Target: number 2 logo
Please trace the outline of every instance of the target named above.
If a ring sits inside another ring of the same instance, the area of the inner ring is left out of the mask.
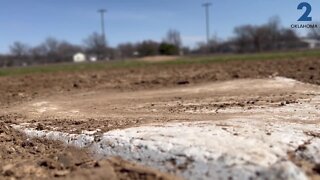
[[[297,8],[298,10],[302,10],[305,6],[306,9],[304,13],[298,20],[299,21],[312,21],[312,17],[309,16],[312,10],[312,6],[308,3],[307,2],[303,2],[299,4]]]

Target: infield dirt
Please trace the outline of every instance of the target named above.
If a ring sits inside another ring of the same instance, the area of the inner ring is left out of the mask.
[[[320,74],[320,61],[316,59],[300,59],[302,60],[242,61],[235,61],[207,64],[153,65],[145,67],[111,69],[104,71],[65,72],[38,74],[4,77],[0,77],[0,113],[1,117],[0,136],[0,166],[2,170],[0,178],[32,179],[37,178],[87,178],[96,179],[110,177],[117,179],[174,179],[176,175],[182,175],[177,171],[169,172],[146,168],[146,164],[131,160],[112,157],[103,160],[93,159],[91,152],[86,149],[81,150],[66,146],[60,142],[39,138],[33,139],[18,131],[14,130],[12,125],[21,125],[25,128],[32,128],[38,131],[57,131],[67,133],[80,134],[86,131],[100,130],[94,134],[97,137],[114,130],[147,126],[151,124],[162,124],[188,122],[218,121],[221,126],[221,119],[230,119],[249,114],[269,115],[271,117],[276,114],[282,117],[288,117],[287,122],[294,121],[300,123],[319,125],[318,113],[319,109],[318,102],[314,100],[319,94]],[[296,156],[289,152],[287,157],[295,166],[300,167],[307,176],[313,178],[319,178],[319,164]],[[315,138],[319,138],[318,134],[311,127],[309,134]],[[299,83],[285,78],[290,78],[313,85]],[[308,111],[306,104],[315,109]],[[298,144],[297,149],[304,147]],[[236,131],[232,134],[241,132]]]

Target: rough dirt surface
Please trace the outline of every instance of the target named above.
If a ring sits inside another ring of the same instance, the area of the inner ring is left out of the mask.
[[[0,78],[0,148],[0,179],[5,178],[29,179],[40,178],[80,178],[101,179],[105,178],[124,179],[173,179],[173,176],[119,159],[110,157],[109,159],[100,161],[92,158],[89,152],[65,146],[61,143],[43,139],[29,139],[24,135],[12,129],[11,124],[32,123],[27,125],[37,130],[52,130],[70,133],[83,133],[83,131],[93,131],[100,129],[95,135],[116,129],[120,129],[154,123],[189,121],[201,121],[208,120],[213,121],[230,116],[227,111],[231,109],[234,116],[240,111],[260,108],[279,107],[300,103],[312,98],[315,94],[282,91],[281,88],[277,88],[270,93],[260,92],[247,92],[243,89],[240,94],[238,89],[231,89],[230,93],[222,95],[225,89],[216,88],[213,93],[202,93],[194,95],[200,87],[204,88],[209,87],[211,82],[248,78],[267,78],[271,76],[283,76],[314,84],[320,84],[320,61],[316,59],[302,59],[300,60],[226,62],[222,63],[178,65],[171,66],[167,65],[158,66],[154,65],[146,68],[136,68],[116,69],[104,71],[73,73],[38,74]],[[314,178],[319,178],[319,165],[294,156],[290,156],[294,162],[304,168],[308,176]],[[188,92],[181,93],[186,86],[190,87]],[[245,85],[251,87],[256,83]],[[92,101],[93,96],[97,101]],[[241,89],[246,88],[239,85]],[[303,123],[313,123],[307,121]],[[233,86],[232,82],[229,86]]]
[[[15,106],[6,110],[10,114],[23,114],[23,118],[19,119],[14,127],[32,137],[61,141],[66,144],[82,148],[87,148],[96,156],[120,156],[130,161],[142,164],[189,179],[254,179],[268,177],[272,174],[275,179],[306,179],[306,174],[289,159],[293,157],[308,161],[313,168],[320,162],[318,136],[320,109],[320,87],[281,77],[274,77],[265,79],[243,79],[170,88],[163,88],[159,90],[141,90],[134,92],[113,92],[93,91],[85,93],[74,94],[69,96],[59,95],[43,99],[38,99]],[[305,151],[299,148],[306,144]],[[312,170],[309,176],[316,176]],[[293,156],[289,156],[287,152],[293,152]]]
[[[304,82],[316,84],[320,84],[320,59],[301,59],[299,60],[241,61],[235,61],[206,64],[185,64],[170,66],[172,65],[151,65],[147,67],[135,68],[108,69],[104,71],[86,71],[79,73],[52,73],[37,75],[27,75],[12,77],[0,77],[0,106],[5,106],[11,103],[25,102],[36,97],[46,97],[46,96],[59,93],[64,94],[72,94],[76,92],[85,92],[89,90],[103,90],[126,91],[144,89],[167,87],[173,87],[178,85],[193,84],[208,82],[212,82],[243,78],[264,78],[275,75],[295,79]]]
[[[50,179],[54,178],[75,179],[158,179],[177,179],[175,177],[144,167],[131,163],[115,157],[104,160],[94,160],[88,152],[70,147],[65,147],[62,143],[38,139],[30,139],[24,135],[14,130],[10,127],[8,122],[0,122],[0,164],[1,170],[0,179]]]

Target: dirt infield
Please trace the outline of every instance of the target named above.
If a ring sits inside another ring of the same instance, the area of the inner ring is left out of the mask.
[[[151,169],[133,164],[118,158],[110,158],[106,160],[93,160],[88,153],[71,147],[65,147],[62,143],[38,139],[30,139],[24,135],[12,129],[8,124],[8,122],[2,123],[1,121],[0,132],[0,162],[1,172],[0,179],[49,179],[56,178],[77,179],[149,179],[175,179],[175,177],[161,173]]]
[[[298,88],[290,85],[291,81],[274,77],[281,76],[313,84],[320,84],[320,61],[316,59],[303,59],[299,60],[248,61],[202,64],[160,65],[153,65],[146,68],[123,68],[104,71],[93,71],[66,73],[37,74],[0,78],[0,124],[0,166],[1,171],[0,178],[12,178],[25,179],[62,177],[67,179],[78,178],[84,178],[99,179],[103,178],[126,179],[174,179],[173,175],[184,175],[176,171],[171,175],[164,173],[135,164],[140,160],[127,158],[130,162],[117,158],[110,157],[106,160],[99,160],[91,158],[90,151],[83,151],[46,139],[31,139],[11,128],[13,124],[39,131],[57,131],[70,134],[90,134],[94,131],[94,141],[104,133],[117,129],[123,129],[151,124],[188,122],[217,121],[234,117],[244,116],[242,112],[262,114],[258,109],[263,109],[265,114],[275,113],[274,108],[278,110],[277,115],[282,118],[293,117],[285,120],[318,125],[319,121],[317,114],[312,114],[319,111],[318,102],[313,105],[316,109],[311,109],[306,120],[301,117],[302,112],[307,110],[304,104],[317,97],[319,92],[318,88],[302,86]],[[290,162],[304,170],[308,177],[319,178],[319,164],[299,158],[294,153]],[[174,162],[179,170],[188,169],[181,164]],[[266,85],[265,90],[258,90],[257,85]],[[318,137],[315,131],[310,131],[312,137]],[[242,80],[252,78],[259,80],[250,81]],[[232,133],[234,134],[244,133],[239,130]],[[280,109],[293,106],[293,109]],[[298,145],[297,149],[306,148]],[[223,81],[241,79],[238,81]],[[251,90],[257,87],[257,91]],[[277,79],[271,81],[267,79]]]

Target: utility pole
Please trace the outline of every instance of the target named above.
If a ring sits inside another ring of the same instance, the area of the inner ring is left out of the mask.
[[[99,14],[100,12],[101,18],[101,27],[102,35],[104,43],[104,45],[106,45],[106,41],[105,28],[104,16],[107,11],[108,10],[102,9],[98,10]]]
[[[210,21],[209,16],[210,18],[209,13],[209,9],[212,4],[213,3],[206,2],[208,3],[204,3],[203,6],[205,8],[206,24],[206,30],[207,44],[209,47],[210,37]]]

